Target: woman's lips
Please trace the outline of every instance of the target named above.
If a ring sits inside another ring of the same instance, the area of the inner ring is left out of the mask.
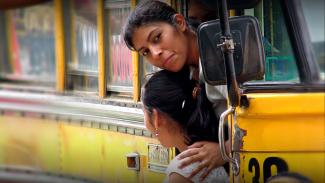
[[[162,66],[164,67],[162,68],[166,68],[166,66],[168,66],[170,62],[171,62],[174,55],[173,53],[171,56],[170,56],[164,61]]]

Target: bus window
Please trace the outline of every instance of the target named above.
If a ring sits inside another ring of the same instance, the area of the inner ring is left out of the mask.
[[[144,75],[146,75],[157,71],[161,69],[152,65],[147,61],[145,59],[142,55],[141,58],[141,59],[143,63],[142,66],[143,64]]]
[[[325,4],[323,0],[316,0],[311,2],[305,1],[302,0],[301,2],[309,32],[310,35],[313,48],[317,60],[319,64],[321,75],[321,80],[325,81],[325,37],[324,26],[325,28],[324,21],[325,23],[324,16],[325,18],[324,8]]]
[[[4,79],[16,81],[27,81],[47,85],[54,87],[55,81],[55,73],[54,24],[54,11],[53,2],[12,10],[8,10],[0,15],[0,17],[3,21],[0,29],[1,37],[5,40],[2,44],[0,52],[2,56],[1,66],[1,78]]]
[[[2,40],[2,44],[0,44],[0,73],[1,73],[0,77],[4,76],[6,73],[10,73],[11,71],[10,63],[9,63],[8,59],[8,55],[9,51],[7,49],[6,45],[8,45],[6,37],[6,30],[5,21],[6,23],[5,13],[2,11],[0,11],[0,40]]]
[[[72,0],[70,5],[71,5],[71,25],[70,32],[71,36],[70,40],[71,48],[71,59],[67,59],[68,73],[68,82],[69,88],[74,90],[89,91],[98,91],[98,43],[97,20],[97,15],[96,11],[97,5],[97,0],[84,1]]]
[[[105,18],[108,24],[108,40],[107,38],[108,46],[107,64],[108,62],[107,82],[108,90],[116,92],[132,92],[133,71],[132,66],[132,54],[130,50],[126,46],[122,34],[122,30],[126,20],[131,10],[131,0],[106,0],[105,3]]]
[[[265,74],[264,81],[278,81],[295,82],[299,82],[299,78],[298,71],[291,43],[289,38],[287,29],[285,25],[285,21],[279,0],[273,1],[267,0],[263,0],[258,6],[253,9],[248,9],[244,11],[244,14],[254,16],[258,18],[260,23],[261,28],[263,37],[263,41],[266,59]]]

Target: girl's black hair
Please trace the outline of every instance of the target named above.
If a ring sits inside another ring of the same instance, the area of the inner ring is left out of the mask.
[[[308,178],[301,174],[294,172],[281,172],[277,174],[270,177],[266,180],[266,183],[271,182],[279,182],[283,179],[281,178],[291,178],[297,181],[294,182],[305,183],[312,183],[312,181]]]
[[[159,71],[152,75],[150,79],[144,84],[141,98],[145,109],[151,112],[154,108],[175,120],[182,128],[185,133],[186,143],[189,145],[195,142],[204,140],[218,142],[218,125],[219,119],[215,114],[212,105],[207,98],[204,85],[200,86],[200,91],[196,98],[192,95],[194,87],[198,86],[197,81],[190,80],[189,75],[189,68],[185,67],[179,72],[172,72],[165,70]]]
[[[123,34],[124,40],[126,44],[129,49],[134,50],[134,45],[132,41],[132,39],[135,29],[136,29],[143,25],[154,22],[165,22],[174,25],[174,14],[178,13],[172,8],[172,7],[165,3],[160,1],[155,0],[145,1],[137,5],[134,10],[130,14],[124,27]]]

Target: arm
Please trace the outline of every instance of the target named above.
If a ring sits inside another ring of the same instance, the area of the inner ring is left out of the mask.
[[[183,159],[182,160],[179,167],[182,168],[186,166],[195,162],[200,162],[199,166],[192,172],[189,178],[193,177],[194,176],[198,173],[204,168],[206,168],[205,172],[202,174],[201,179],[202,180],[210,173],[212,169],[219,167],[226,163],[226,162],[222,157],[220,152],[220,148],[218,143],[211,142],[205,141],[201,141],[203,142],[197,142],[190,146],[189,145],[189,150],[187,150],[183,152],[179,155],[179,159]],[[230,141],[229,139],[226,143],[226,148],[228,154],[230,151]]]

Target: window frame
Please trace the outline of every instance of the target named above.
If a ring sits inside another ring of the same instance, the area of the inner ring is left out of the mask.
[[[111,38],[109,32],[109,22],[108,18],[109,18],[108,14],[110,10],[105,5],[106,3],[110,3],[105,1],[103,13],[104,19],[106,24],[104,29],[105,31],[104,44],[106,44],[105,49],[106,54],[105,63],[105,67],[106,71],[105,76],[106,94],[118,94],[116,95],[122,94],[125,96],[131,97],[136,103],[139,99],[139,88],[139,84],[138,80],[139,76],[138,61],[139,58],[138,53],[131,51],[131,62],[130,62],[132,69],[133,73],[131,73],[132,75],[132,85],[130,86],[124,86],[116,85],[111,83],[112,69],[112,63],[110,59],[111,54],[112,54],[110,42]],[[127,0],[130,4],[131,11],[135,8],[136,4],[136,0]]]

